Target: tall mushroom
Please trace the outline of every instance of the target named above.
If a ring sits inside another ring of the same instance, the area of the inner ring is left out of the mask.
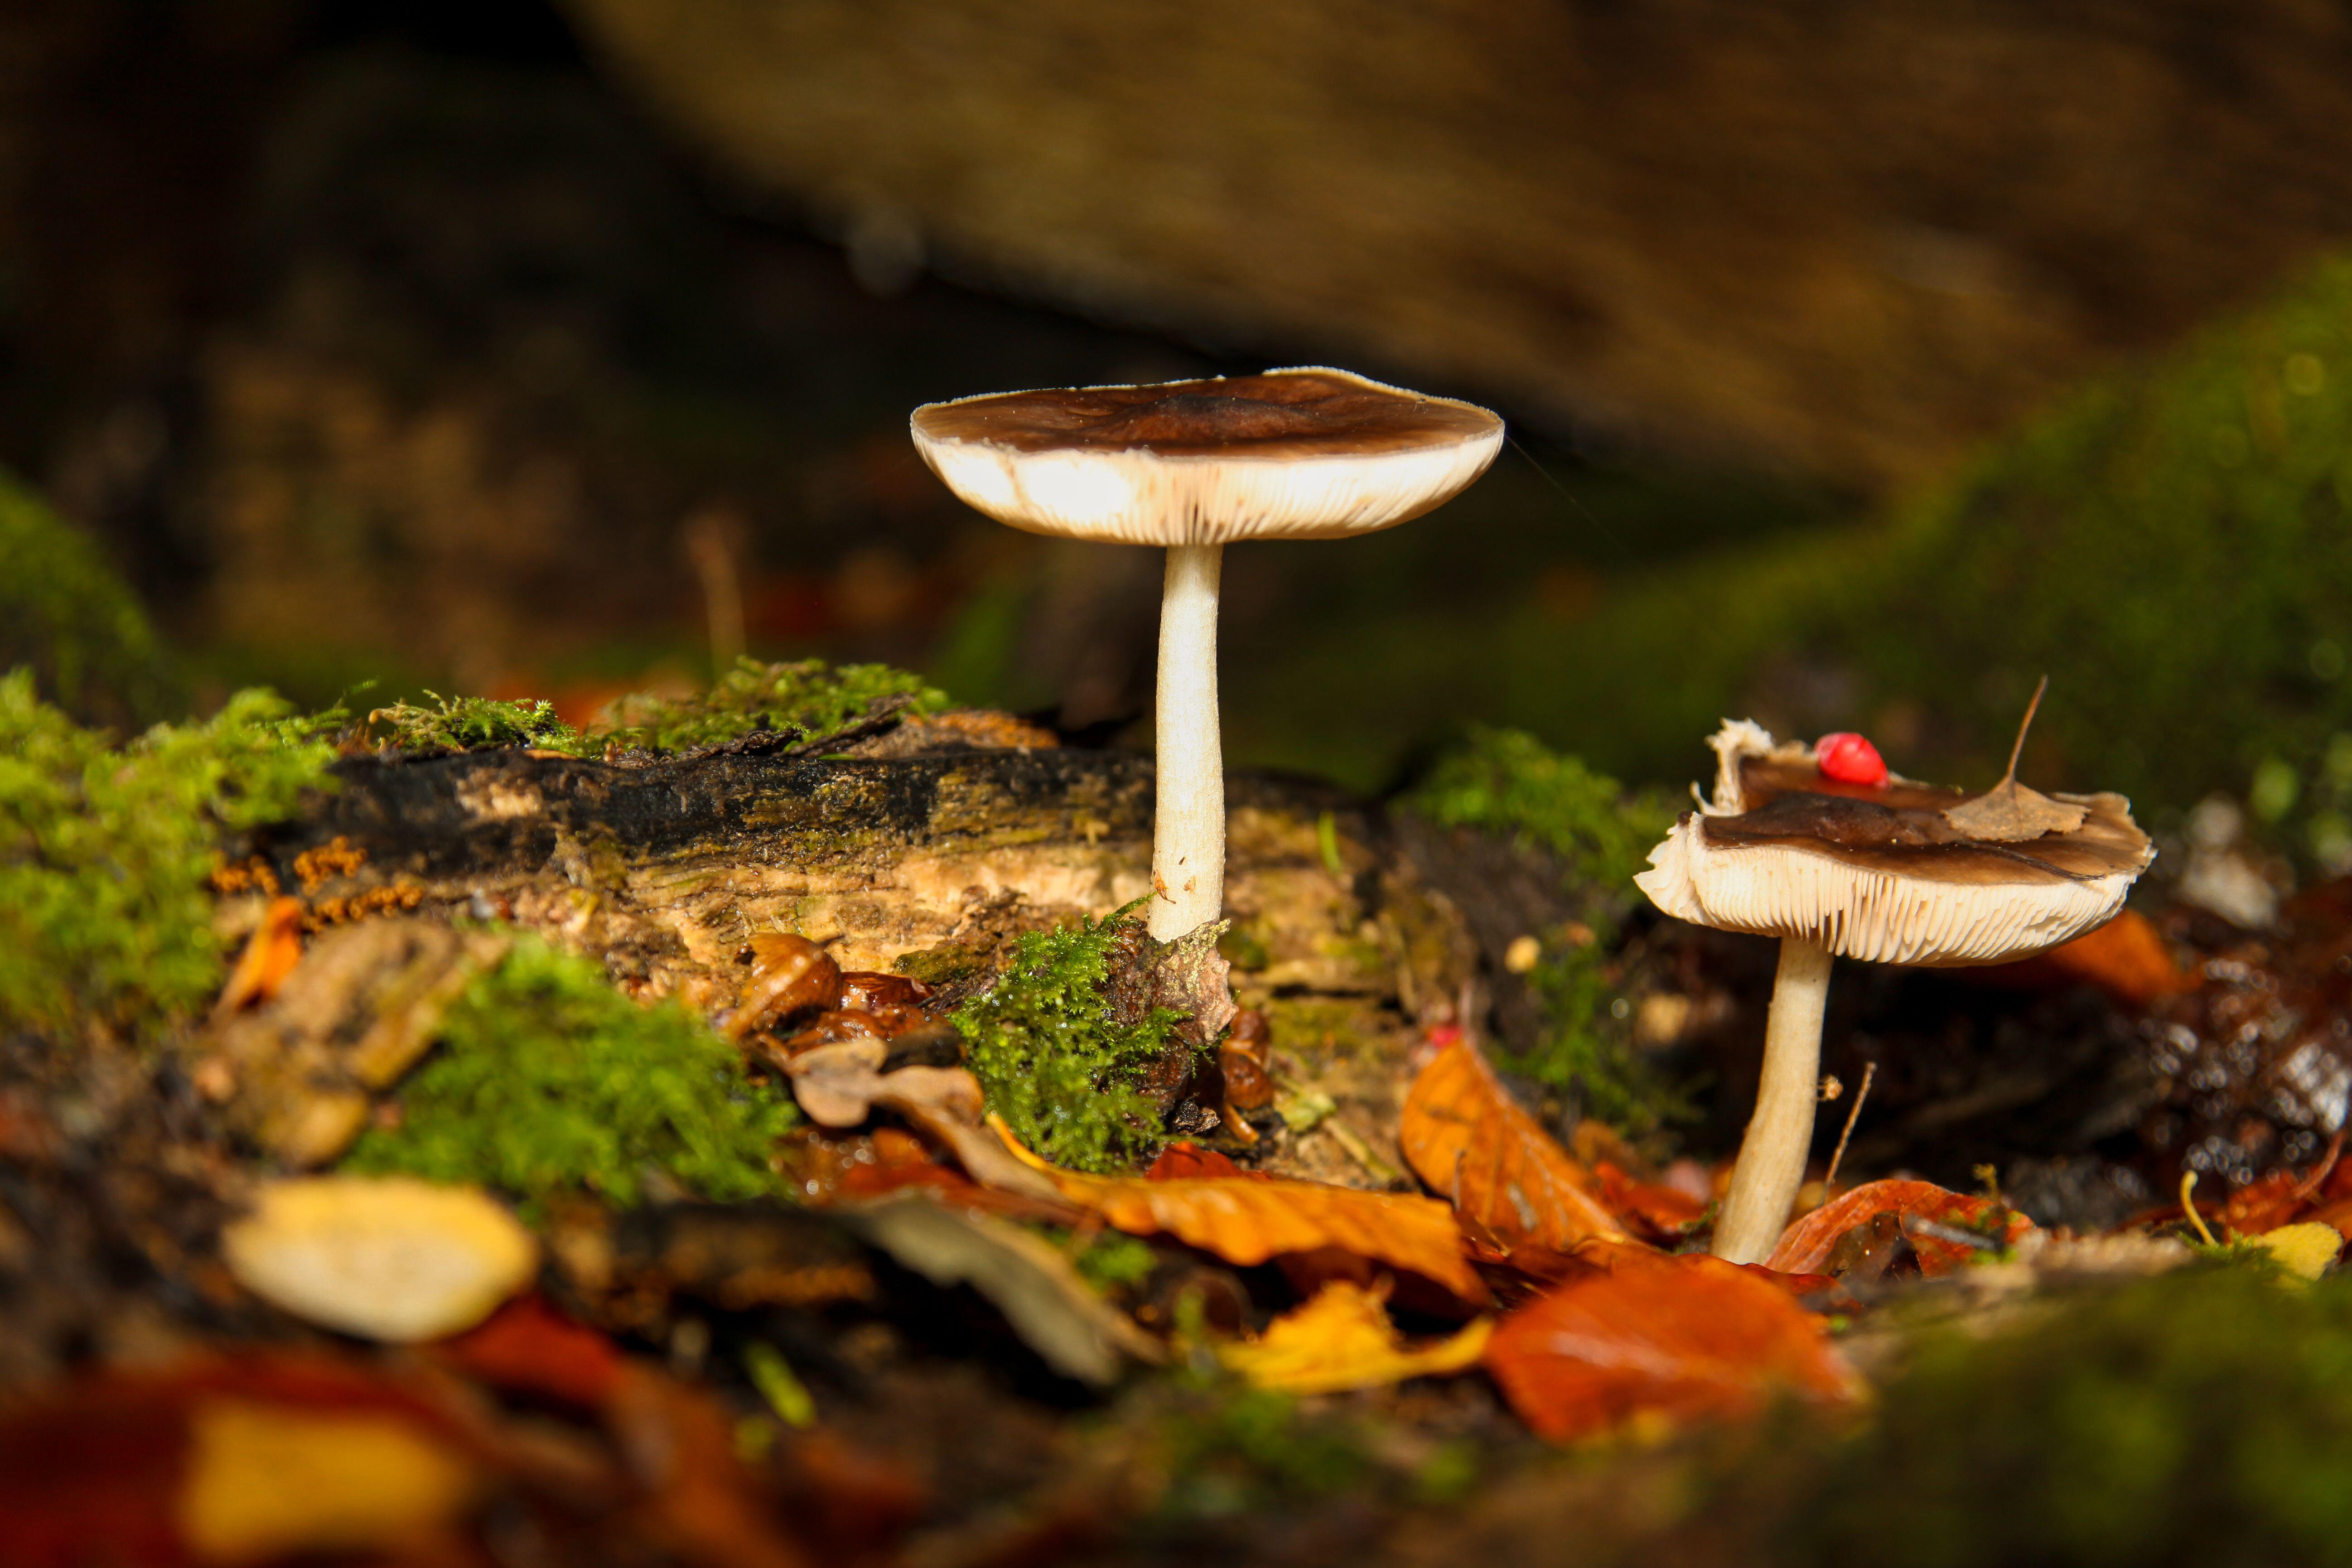
[[[960,499],[998,521],[1035,533],[1167,548],[1156,701],[1157,788],[1150,934],[1170,941],[1217,918],[1222,907],[1225,822],[1214,645],[1223,547],[1236,539],[1330,539],[1376,531],[1419,516],[1452,499],[1484,471],[1499,448],[1504,428],[1496,416],[1469,404],[1411,393],[1339,370],[1303,367],[1238,378],[990,395],[919,407],[909,421],[918,451]]]
[[[2080,935],[2111,919],[2155,852],[2120,795],[2038,796],[2067,827],[2008,823],[2007,799],[2021,791],[2011,777],[1981,796],[1888,775],[1877,784],[1846,782],[1822,772],[1821,756],[1801,743],[1780,744],[1752,721],[1727,721],[1711,742],[1720,762],[1714,796],[1681,818],[1635,881],[1663,912],[1700,924],[1781,939],[1758,1100],[1715,1233],[1714,1253],[1735,1262],[1762,1261],[1780,1236],[1804,1174],[1817,1099],[1821,1031],[1832,955],[1926,967],[2006,963]]]

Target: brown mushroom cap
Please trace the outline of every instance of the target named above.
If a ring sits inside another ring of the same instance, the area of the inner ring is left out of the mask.
[[[1456,495],[1491,462],[1504,434],[1500,419],[1474,405],[1408,392],[1341,371],[1309,367],[1235,378],[990,395],[922,406],[909,426],[919,452],[961,499],[1000,521],[1032,531],[1129,543],[1196,546],[1258,537],[1328,538],[1374,531],[1419,516]]]
[[[1815,941],[1845,956],[1934,967],[2002,963],[2071,939],[2111,919],[2155,852],[2120,795],[2059,795],[2087,809],[2080,828],[2013,843],[1975,841],[1950,825],[1944,812],[1968,797],[1964,793],[1896,778],[1877,788],[1841,784],[1820,775],[1807,747],[1779,745],[1754,725],[1727,725],[1714,742],[1723,762],[1715,799],[1681,819],[1636,881],[1664,912],[1717,928]]]

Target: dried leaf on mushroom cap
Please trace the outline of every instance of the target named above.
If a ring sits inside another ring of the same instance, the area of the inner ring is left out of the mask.
[[[1944,812],[1945,820],[1973,840],[1995,842],[2021,842],[2053,833],[2070,833],[2082,826],[2089,810],[2087,804],[2063,797],[2055,799],[2019,784],[2016,774],[2026,734],[2048,686],[2047,675],[2042,677],[2029,702],[2002,781],[1983,795]]]

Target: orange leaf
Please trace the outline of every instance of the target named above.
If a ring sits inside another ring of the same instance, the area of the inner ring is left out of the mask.
[[[1885,1212],[1921,1218],[1958,1228],[1983,1231],[1998,1205],[1993,1200],[1964,1195],[1922,1181],[1885,1180],[1864,1184],[1812,1210],[1788,1227],[1765,1266],[1786,1274],[1820,1273],[1839,1237]],[[1906,1226],[1924,1274],[1932,1277],[1952,1271],[1978,1256],[1979,1250],[1965,1244],[1917,1234]],[[2013,1211],[2008,1211],[2003,1239],[2011,1244],[2035,1228],[2030,1220]]]
[[[1569,1283],[1501,1320],[1486,1352],[1486,1365],[1522,1419],[1538,1435],[1553,1441],[1570,1441],[1643,1417],[1675,1424],[1752,1416],[1779,1391],[1832,1404],[1855,1397],[1858,1380],[1825,1337],[1822,1323],[1777,1286],[1723,1260],[1694,1255],[1624,1263],[1611,1272]]]
[[[301,958],[300,921],[305,909],[301,900],[290,897],[274,898],[243,951],[225,985],[215,1007],[216,1016],[227,1016],[254,1002],[266,1002],[273,997]]]
[[[1411,1377],[1460,1373],[1478,1363],[1494,1326],[1491,1320],[1481,1318],[1452,1337],[1408,1350],[1385,1310],[1381,1294],[1350,1283],[1335,1282],[1326,1286],[1310,1302],[1275,1321],[1257,1342],[1223,1345],[1217,1353],[1225,1365],[1261,1387],[1305,1395],[1387,1385]]]
[[[1166,1234],[1234,1263],[1251,1267],[1282,1255],[1334,1247],[1424,1277],[1473,1304],[1487,1300],[1486,1288],[1465,1260],[1453,1215],[1443,1203],[1415,1195],[1370,1192],[1293,1179],[1253,1176],[1160,1180],[1094,1176],[1047,1166],[1019,1145],[996,1118],[990,1121],[1014,1152],[1050,1178],[1065,1197],[1131,1235]]]
[[[1588,1237],[1621,1235],[1622,1226],[1590,1193],[1593,1179],[1506,1092],[1475,1047],[1464,1041],[1447,1047],[1416,1077],[1403,1109],[1399,1138],[1404,1155],[1423,1182],[1507,1243],[1528,1243],[1562,1253]]]
[[[1156,1181],[1192,1178],[1241,1176],[1247,1174],[1228,1157],[1218,1152],[1202,1148],[1188,1140],[1170,1142],[1145,1173],[1145,1179]]]
[[[1642,1231],[1662,1240],[1675,1239],[1693,1229],[1706,1214],[1706,1205],[1679,1189],[1638,1180],[1610,1162],[1595,1162],[1591,1171],[1601,1197],[1609,1210],[1623,1217]]]
[[[2084,984],[2098,988],[2124,1005],[2141,1009],[2165,996],[2196,989],[2200,981],[2179,968],[2164,938],[2144,916],[2127,910],[2104,926],[2024,960],[1979,971],[1981,977],[1994,984],[2039,988]]]

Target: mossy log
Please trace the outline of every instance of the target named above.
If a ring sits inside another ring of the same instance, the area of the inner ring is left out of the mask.
[[[915,755],[806,757],[772,743],[626,765],[517,750],[339,763],[341,787],[308,819],[258,847],[279,887],[303,892],[314,924],[389,913],[510,922],[601,958],[621,987],[644,999],[673,994],[706,1013],[732,1005],[747,973],[748,940],[763,931],[793,931],[824,943],[845,968],[911,973],[952,999],[985,984],[1018,932],[1107,913],[1148,894],[1152,772],[1144,757],[1074,750],[962,750]],[[1270,1128],[1274,1167],[1364,1186],[1403,1180],[1393,1133],[1412,1047],[1426,1022],[1451,1016],[1481,964],[1478,945],[1459,910],[1423,874],[1423,835],[1324,785],[1282,778],[1244,776],[1232,780],[1228,893],[1238,999],[1269,1013],[1282,1121]],[[224,906],[231,931],[258,920],[263,900],[252,894]]]

